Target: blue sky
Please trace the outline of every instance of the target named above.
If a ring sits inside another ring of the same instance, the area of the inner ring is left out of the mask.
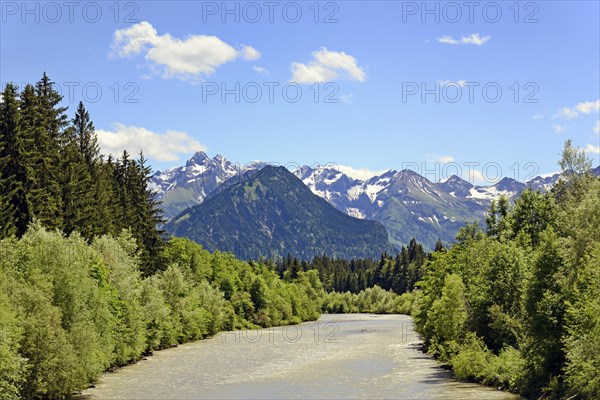
[[[106,153],[124,147],[135,153],[141,146],[157,170],[181,164],[197,149],[243,164],[257,159],[284,164],[338,164],[360,178],[374,171],[412,167],[435,181],[454,171],[447,163],[461,167],[463,177],[480,182],[502,175],[520,179],[557,170],[556,163],[564,140],[570,138],[598,164],[600,147],[598,112],[600,93],[600,10],[598,1],[486,2],[477,2],[471,10],[465,2],[427,2],[428,14],[421,2],[368,1],[316,2],[224,2],[170,1],[45,3],[1,1],[0,82],[36,82],[44,71],[60,85],[71,113],[79,100],[86,101]],[[222,88],[230,90],[222,99]],[[292,101],[300,89],[299,101]]]

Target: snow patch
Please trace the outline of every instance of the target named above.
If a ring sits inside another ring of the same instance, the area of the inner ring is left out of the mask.
[[[361,219],[365,219],[366,217],[366,215],[357,208],[347,208],[347,209],[346,213],[351,216],[357,218]]]

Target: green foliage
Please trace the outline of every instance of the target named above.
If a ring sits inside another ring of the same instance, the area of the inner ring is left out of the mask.
[[[60,106],[62,98],[51,81],[45,73],[35,86],[27,84],[19,95],[14,84],[6,84],[0,104],[0,239],[14,235],[22,237],[31,221],[38,220],[45,228],[58,229],[67,234],[77,231],[88,241],[105,234],[119,235],[123,229],[129,229],[136,240],[143,263],[144,273],[148,274],[164,267],[160,256],[163,242],[162,233],[156,228],[162,221],[161,214],[152,192],[147,188],[151,173],[142,154],[137,160],[130,160],[128,153],[116,162],[110,157],[105,162],[100,155],[95,131],[89,113],[81,102],[78,106],[75,115],[70,124],[66,115],[67,108]]]
[[[441,297],[433,302],[430,312],[430,318],[433,322],[433,327],[434,333],[438,340],[450,342],[457,342],[461,339],[467,317],[467,313],[464,296],[464,285],[459,275],[451,274],[445,277],[444,285],[442,289]]]
[[[455,375],[458,379],[475,381],[513,391],[519,391],[519,383],[518,379],[524,375],[525,361],[518,350],[511,347],[505,347],[497,356],[485,345],[484,341],[473,333],[469,332],[463,342],[457,348],[456,354],[449,360]]]
[[[416,283],[422,276],[422,268],[429,256],[424,250],[422,245],[413,238],[407,247],[402,246],[400,253],[393,257],[385,253],[378,260],[366,259],[356,259],[348,260],[332,258],[326,255],[314,257],[311,262],[301,261],[289,255],[285,258],[277,261],[275,267],[281,275],[289,274],[296,277],[299,271],[316,270],[322,278],[323,285],[326,291],[358,293],[368,288],[376,286],[401,294],[413,291]]]
[[[410,314],[413,301],[413,297],[412,293],[405,293],[401,295],[382,289],[378,286],[373,286],[375,287],[366,289],[357,294],[353,294],[349,292],[342,293],[336,292],[331,292],[327,294],[323,307],[323,310],[328,313],[361,313],[363,312],[381,314]]]
[[[458,348],[455,355],[450,360],[455,376],[460,379],[467,380],[483,381],[490,373],[492,353],[486,346],[482,339],[477,337],[474,333],[470,332],[466,337],[464,341]]]
[[[590,165],[583,153],[567,142],[560,167],[571,172],[548,194],[526,190],[510,209],[505,200],[493,205],[488,215],[486,236],[476,225],[468,225],[457,235],[457,243],[449,249],[435,252],[424,268],[424,276],[418,284],[413,309],[414,322],[429,352],[449,363],[458,377],[509,389],[533,398],[572,398],[595,399],[600,391],[600,247],[600,179],[585,174]]]
[[[562,171],[572,174],[578,174],[580,175],[586,173],[592,166],[591,160],[587,158],[584,151],[578,149],[572,145],[571,138],[565,141],[563,150],[561,155],[561,159],[558,163]]]
[[[0,229],[0,238],[14,235],[22,235],[31,221],[31,203],[28,194],[28,190],[31,180],[28,176],[31,172],[28,162],[30,155],[27,149],[31,144],[22,128],[23,112],[20,108],[18,98],[16,85],[7,84],[3,93],[3,98],[0,104]]]
[[[287,324],[319,318],[325,294],[317,271],[299,272],[296,278],[282,281],[274,271],[265,265],[238,261],[229,254],[211,253],[184,239],[176,239],[166,245],[163,258],[173,261],[168,268],[146,278],[141,272],[141,260],[135,238],[126,230],[117,238],[106,236],[98,237],[89,245],[77,232],[65,237],[57,232],[48,232],[37,223],[19,240],[11,238],[0,241],[0,399],[33,398],[64,398],[94,382],[102,372],[111,367],[130,363],[155,350],[206,337],[223,330]]]
[[[126,151],[118,160],[100,157],[96,134],[88,112],[81,102],[70,125],[66,115],[67,109],[60,106],[61,97],[45,74],[35,86],[27,85],[19,96],[13,84],[6,85],[0,105],[0,400],[22,398],[65,398],[91,384],[107,369],[136,361],[154,350],[205,337],[225,330],[296,323],[319,317],[325,294],[317,271],[298,271],[284,280],[268,265],[238,261],[231,253],[211,253],[187,239],[176,239],[166,242],[157,226],[163,222],[154,194],[149,188],[150,170],[143,155],[133,161]]]
[[[26,366],[26,360],[19,354],[20,344],[22,338],[23,330],[22,325],[17,318],[14,308],[9,299],[4,286],[9,282],[3,272],[0,272],[0,314],[0,400],[9,400],[18,399],[25,377],[27,371]]]

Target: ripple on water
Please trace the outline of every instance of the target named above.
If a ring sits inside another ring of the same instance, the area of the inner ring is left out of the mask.
[[[249,332],[245,335],[231,332],[220,334],[213,338],[158,352],[147,360],[103,375],[96,387],[85,391],[80,399],[333,399],[359,398],[402,399],[518,399],[519,397],[479,385],[454,381],[450,373],[425,354],[420,352],[418,339],[408,327],[412,327],[411,317],[399,315],[344,314],[340,315],[323,315],[317,323],[311,322],[288,328],[282,327]]]

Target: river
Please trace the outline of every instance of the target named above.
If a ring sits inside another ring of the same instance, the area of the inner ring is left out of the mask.
[[[146,360],[103,375],[96,387],[86,390],[78,399],[374,399],[518,399],[520,397],[475,384],[459,382],[453,379],[450,373],[429,357],[418,350],[419,340],[412,328],[411,317],[399,315],[342,314],[338,315],[322,315],[318,322],[305,323],[295,326],[236,332],[223,332],[212,338],[157,352]]]

